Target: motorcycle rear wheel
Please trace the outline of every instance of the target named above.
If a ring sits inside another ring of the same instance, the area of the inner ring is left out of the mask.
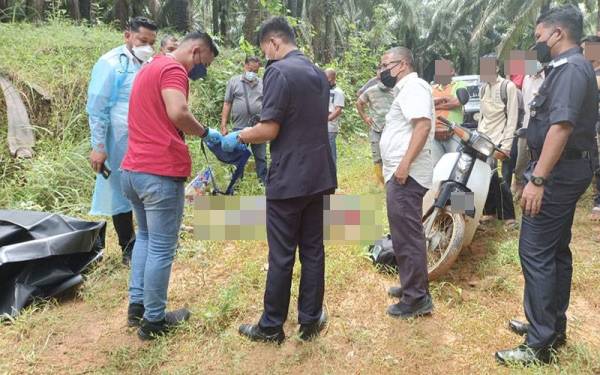
[[[430,281],[434,280],[445,274],[451,267],[458,257],[461,252],[465,228],[464,218],[459,214],[454,214],[444,209],[440,209],[433,212],[428,216],[423,219],[424,228],[431,228],[429,232],[425,233],[427,249],[428,277]]]

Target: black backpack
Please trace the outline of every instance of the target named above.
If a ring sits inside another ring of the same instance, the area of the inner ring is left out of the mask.
[[[392,244],[391,236],[392,235],[388,234],[381,239],[376,241],[374,244],[369,246],[368,251],[368,255],[369,257],[377,268],[382,271],[394,273],[394,272],[398,272],[396,260]]]

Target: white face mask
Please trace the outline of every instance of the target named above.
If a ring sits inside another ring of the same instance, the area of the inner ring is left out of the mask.
[[[251,82],[255,81],[258,77],[257,73],[249,71],[247,72],[245,72],[244,76],[246,80]]]
[[[134,47],[132,48],[132,52],[135,57],[141,61],[144,62],[148,61],[154,54],[155,52],[153,48],[149,45],[142,45],[144,46],[140,46]]]

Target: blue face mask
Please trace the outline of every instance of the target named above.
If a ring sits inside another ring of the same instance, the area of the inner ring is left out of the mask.
[[[196,64],[188,74],[188,77],[192,80],[198,80],[198,79],[206,77],[207,74],[207,70],[204,64]]]

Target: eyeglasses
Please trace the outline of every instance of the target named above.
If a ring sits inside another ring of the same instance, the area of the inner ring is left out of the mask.
[[[388,68],[389,66],[394,65],[394,66],[400,63],[404,63],[404,61],[402,60],[397,60],[395,61],[391,61],[387,63],[382,63],[378,66],[378,70],[384,70]]]

